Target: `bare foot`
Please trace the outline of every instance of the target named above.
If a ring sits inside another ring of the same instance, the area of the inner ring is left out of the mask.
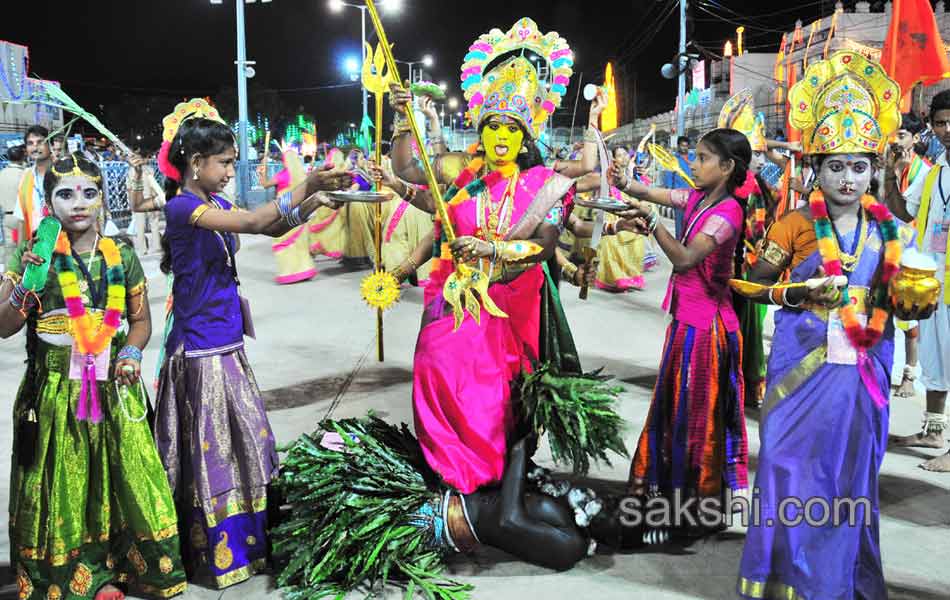
[[[894,393],[894,397],[906,398],[915,396],[916,392],[913,379],[908,379],[905,373],[900,385]]]
[[[891,436],[890,440],[893,445],[899,447],[917,447],[937,449],[942,449],[945,445],[942,432],[925,434],[922,432],[908,436]]]
[[[922,469],[933,472],[941,472],[943,473],[950,472],[950,452],[949,452],[940,456],[927,461],[918,466]]]
[[[98,590],[95,596],[95,600],[124,600],[125,597],[123,592],[111,584],[107,584]]]

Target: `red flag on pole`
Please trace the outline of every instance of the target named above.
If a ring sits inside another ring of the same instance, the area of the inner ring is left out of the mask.
[[[893,0],[892,18],[882,52],[881,63],[885,70],[900,86],[902,94],[901,112],[909,112],[911,105],[911,93],[914,86],[918,83],[929,85],[950,76],[950,62],[938,28],[934,12],[929,0]]]

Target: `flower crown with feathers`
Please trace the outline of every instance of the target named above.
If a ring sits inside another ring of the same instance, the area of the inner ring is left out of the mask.
[[[533,19],[520,18],[506,33],[496,28],[481,36],[471,45],[461,68],[461,87],[468,103],[471,120],[477,126],[491,115],[501,115],[516,119],[536,140],[542,134],[547,120],[560,105],[573,73],[574,56],[566,40],[556,32],[541,33]],[[551,69],[551,80],[549,85],[540,80],[538,68],[523,56],[524,51],[530,51],[541,57]],[[510,57],[486,72],[491,63],[504,55],[519,51],[523,54]]]

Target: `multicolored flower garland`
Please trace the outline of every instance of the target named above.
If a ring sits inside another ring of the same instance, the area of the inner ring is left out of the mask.
[[[863,327],[857,317],[856,310],[850,299],[847,288],[843,290],[839,312],[849,340],[856,349],[863,352],[874,346],[881,338],[889,316],[887,291],[889,282],[899,272],[902,249],[898,234],[898,228],[890,211],[872,196],[867,194],[861,197],[861,206],[878,222],[885,245],[884,262],[879,284],[871,291],[873,310],[867,327]],[[814,219],[817,241],[826,274],[830,276],[844,275],[837,238],[832,227],[823,193],[816,189],[809,198],[809,206]]]
[[[484,161],[480,156],[472,160],[467,167],[463,170],[444,194],[447,206],[454,206],[473,198],[496,184],[502,179],[513,175],[516,169],[499,169],[491,172],[479,179],[478,174],[484,165]],[[432,270],[436,271],[443,267],[454,269],[453,258],[447,240],[442,232],[441,220],[436,216],[433,255],[437,261]]]
[[[107,269],[107,299],[104,318],[100,326],[96,328],[95,321],[84,305],[70,243],[66,235],[61,233],[55,249],[58,279],[72,327],[76,350],[86,358],[83,368],[81,392],[77,412],[77,419],[98,423],[103,416],[98,399],[95,357],[107,350],[121,323],[121,319],[126,307],[125,274],[117,244],[110,238],[99,239],[98,250],[103,255]]]

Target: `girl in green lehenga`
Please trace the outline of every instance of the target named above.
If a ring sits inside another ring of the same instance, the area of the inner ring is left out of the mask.
[[[146,399],[139,380],[142,352],[152,332],[143,270],[130,244],[99,236],[103,178],[95,165],[74,154],[54,164],[43,182],[48,211],[63,225],[44,288],[35,295],[20,282],[28,266],[45,264],[29,242],[18,247],[0,283],[0,337],[7,338],[26,327],[27,369],[14,404],[14,445],[10,492],[11,565],[16,570],[20,599],[53,600],[80,598],[122,600],[124,586],[147,596],[168,598],[185,590],[185,577],[180,558],[175,508],[146,417]]]

